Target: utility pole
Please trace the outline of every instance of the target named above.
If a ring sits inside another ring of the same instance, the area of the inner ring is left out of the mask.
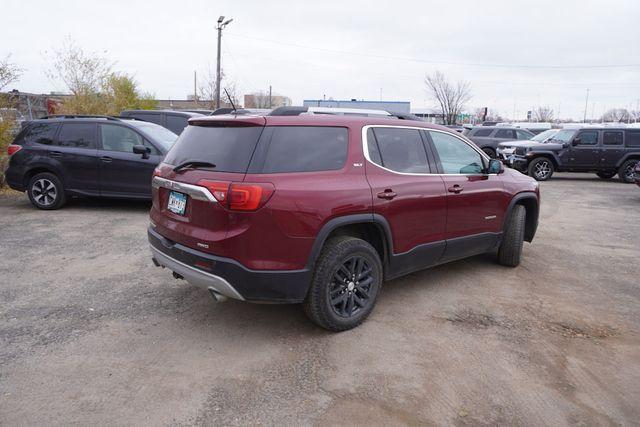
[[[270,84],[269,89],[269,109],[273,108],[272,107],[272,87]]]
[[[197,73],[194,69],[194,100],[197,104],[198,101],[197,92]]]
[[[587,114],[588,104],[589,93],[590,89],[588,87],[586,90],[585,111],[584,114],[583,122],[586,123],[586,118]]]
[[[217,22],[217,26],[216,28],[218,32],[217,45],[217,62],[216,85],[215,95],[216,101],[216,109],[220,107],[220,96],[221,74],[221,40],[222,32],[223,28],[227,26],[234,19],[229,19],[226,21],[224,21],[225,17],[224,16],[220,16]]]

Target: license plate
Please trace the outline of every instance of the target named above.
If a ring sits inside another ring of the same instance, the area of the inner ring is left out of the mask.
[[[174,191],[171,191],[168,200],[167,209],[175,213],[180,215],[184,215],[187,199],[187,195],[185,194]]]

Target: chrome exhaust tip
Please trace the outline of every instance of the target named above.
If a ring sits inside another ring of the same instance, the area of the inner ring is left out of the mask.
[[[228,297],[224,295],[221,294],[214,289],[212,288],[208,288],[208,290],[215,302],[223,302],[227,301]]]

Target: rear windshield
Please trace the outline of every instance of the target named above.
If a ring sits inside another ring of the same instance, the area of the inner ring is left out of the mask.
[[[248,167],[252,155],[263,128],[258,126],[244,127],[222,127],[188,126],[182,133],[177,141],[166,156],[164,162],[176,166],[187,161],[205,161],[216,165],[215,170],[222,172],[245,173]]]

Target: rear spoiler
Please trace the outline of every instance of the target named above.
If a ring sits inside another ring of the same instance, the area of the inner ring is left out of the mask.
[[[221,115],[217,116],[206,116],[190,118],[188,121],[189,125],[208,127],[241,127],[262,126],[266,126],[266,118],[262,116],[244,116]]]

